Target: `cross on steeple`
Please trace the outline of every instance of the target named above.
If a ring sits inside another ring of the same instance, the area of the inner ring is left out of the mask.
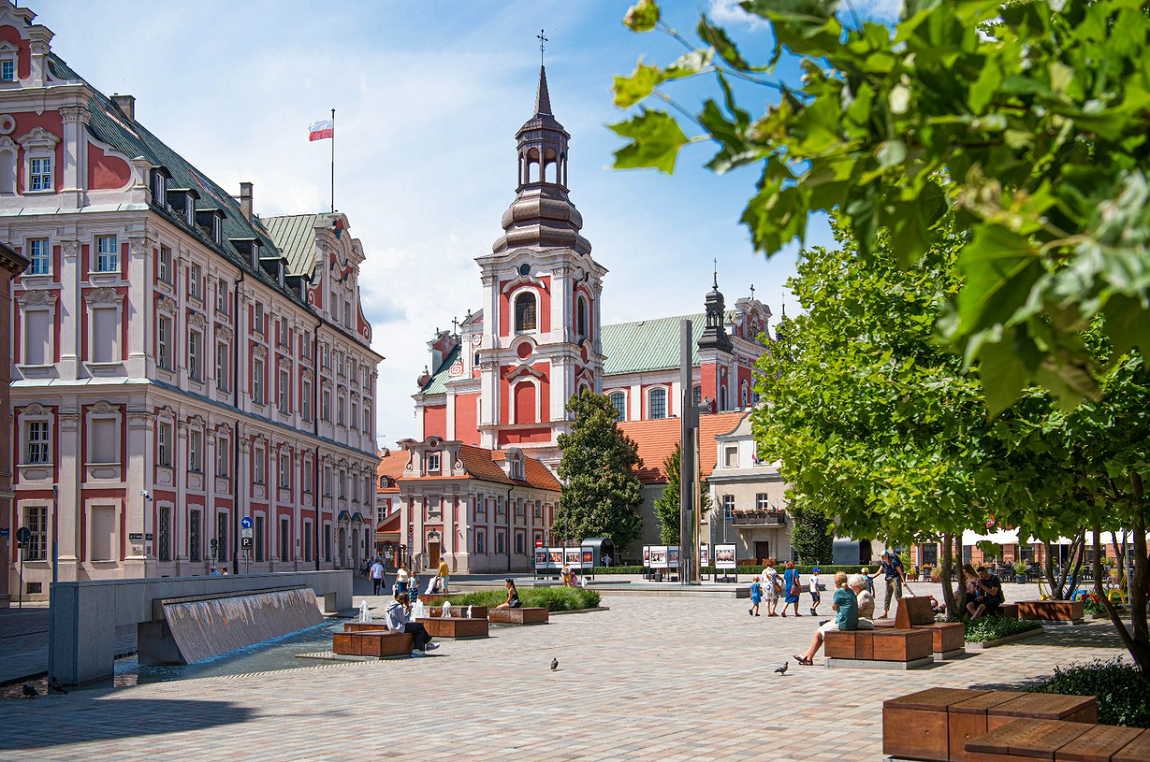
[[[544,62],[544,55],[545,45],[549,40],[545,35],[544,31],[545,30],[541,29],[539,35],[536,36],[540,43],[539,47],[541,52],[541,67]]]
[[[750,295],[752,300],[754,300],[755,288],[753,284],[751,284],[750,289]]]
[[[713,274],[713,288],[717,289],[717,257],[713,259],[713,267],[714,265]]]

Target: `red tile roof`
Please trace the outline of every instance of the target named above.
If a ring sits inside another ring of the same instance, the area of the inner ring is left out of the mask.
[[[542,462],[528,456],[524,457],[525,480],[512,480],[499,465],[505,458],[505,452],[466,445],[460,445],[460,459],[468,473],[457,477],[445,476],[435,476],[415,477],[404,474],[409,455],[406,450],[392,451],[383,456],[377,470],[379,476],[385,475],[397,480],[446,481],[458,478],[468,478],[513,485],[527,486],[560,492],[562,486]],[[385,492],[398,491],[397,487],[380,491]]]
[[[640,456],[644,464],[637,474],[644,484],[660,484],[668,482],[663,465],[666,459],[673,454],[675,447],[680,441],[680,419],[675,418],[622,422],[618,424],[619,429],[637,443]],[[735,411],[700,416],[700,454],[703,478],[709,477],[716,464],[715,437],[734,431],[746,411]]]

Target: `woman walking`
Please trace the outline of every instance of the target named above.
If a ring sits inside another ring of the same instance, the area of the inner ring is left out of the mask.
[[[785,569],[783,586],[785,594],[783,609],[781,616],[785,618],[787,615],[787,608],[793,604],[795,617],[801,617],[798,607],[801,590],[801,577],[793,561],[787,561]]]
[[[770,557],[762,571],[761,579],[767,606],[767,617],[777,616],[777,608],[779,593],[782,588],[778,574],[775,568],[776,560]]]

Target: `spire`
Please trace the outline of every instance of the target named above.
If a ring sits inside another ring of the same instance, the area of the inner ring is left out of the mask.
[[[713,275],[713,289],[706,295],[705,304],[705,327],[697,346],[701,349],[714,349],[724,352],[731,352],[733,348],[725,329],[726,316],[724,298],[717,285],[717,259]]]
[[[538,84],[535,111],[536,116],[544,115],[553,116],[550,102],[545,67],[541,64]]]

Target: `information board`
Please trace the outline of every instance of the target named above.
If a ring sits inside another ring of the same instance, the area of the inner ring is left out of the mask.
[[[582,554],[580,548],[566,548],[564,554],[564,564],[571,569],[582,569]]]
[[[536,548],[534,552],[534,561],[536,570],[546,570],[550,569],[548,549],[544,548]]]
[[[703,543],[700,548],[700,568],[703,569],[710,565],[710,545]]]
[[[650,564],[650,547],[652,546],[644,545],[642,551],[642,566],[645,568],[649,568]]]
[[[737,546],[733,544],[715,544],[715,569],[736,569],[736,552]]]
[[[668,558],[667,563],[669,568],[679,568],[679,562],[680,546],[670,546],[668,549]]]
[[[665,546],[650,546],[650,559],[649,566],[653,569],[664,569],[668,568],[667,555],[668,557],[668,548]]]

